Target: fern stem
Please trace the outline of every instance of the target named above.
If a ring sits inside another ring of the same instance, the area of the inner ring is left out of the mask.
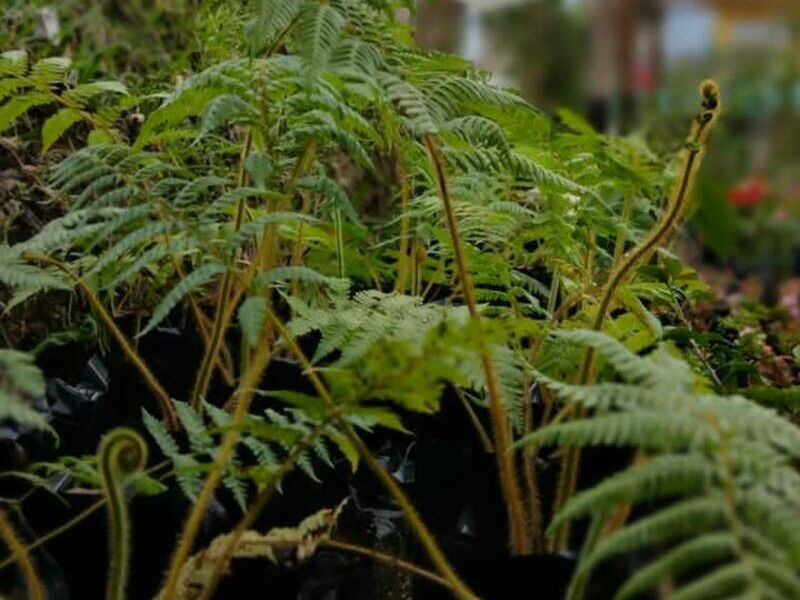
[[[144,468],[147,461],[147,445],[138,433],[128,428],[117,428],[105,435],[101,441],[97,456],[103,487],[108,509],[109,523],[109,564],[106,594],[106,600],[124,600],[129,571],[130,553],[130,520],[125,496],[124,483],[127,477]]]
[[[483,449],[487,454],[494,452],[492,441],[471,405],[470,401],[465,396],[463,391],[456,387],[455,390],[457,396],[461,402],[470,421],[473,426],[480,441]]]
[[[489,401],[489,411],[499,477],[508,519],[511,550],[516,554],[526,554],[530,552],[531,544],[527,531],[521,491],[510,447],[510,436],[508,418],[502,399],[497,372],[489,350],[481,333],[480,355]],[[444,163],[438,148],[438,142],[431,135],[425,135],[424,141],[435,169],[439,190],[450,235],[463,296],[472,320],[481,326],[481,319],[476,300],[475,293],[467,263],[451,196],[449,192]]]
[[[171,562],[164,586],[163,600],[175,600],[179,576],[182,567],[188,558],[205,514],[206,509],[223,477],[227,464],[241,436],[241,428],[248,411],[257,386],[272,356],[272,350],[269,344],[260,344],[251,361],[248,369],[234,394],[237,398],[229,429],[223,437],[210,472],[188,517]]]
[[[677,185],[664,211],[655,226],[644,239],[622,257],[611,273],[604,287],[592,327],[593,331],[601,331],[608,311],[617,291],[629,275],[659,247],[664,245],[678,226],[687,208],[696,175],[702,162],[708,135],[719,115],[720,107],[719,88],[715,82],[708,80],[701,85],[702,111],[693,121],[684,152],[683,163]],[[572,448],[564,453],[554,509],[558,512],[575,492],[580,464],[580,449]],[[595,353],[592,348],[584,352],[577,383],[582,386],[592,381],[595,364]],[[554,541],[555,549],[562,550],[568,545],[570,528],[568,523],[559,532]],[[575,408],[568,407],[570,414]]]
[[[599,514],[592,518],[581,552],[581,556],[588,556],[590,552],[595,546],[601,535],[605,518],[605,514]],[[588,571],[581,571],[579,568],[571,581],[568,589],[566,593],[565,600],[582,600],[591,573]]]
[[[322,540],[320,545],[334,549],[364,556],[387,565],[392,568],[402,570],[437,584],[448,589],[453,589],[447,580],[436,574],[421,567],[391,554],[381,552],[374,549],[336,539]]]
[[[195,382],[191,398],[191,406],[197,413],[202,413],[202,404],[208,391],[215,365],[218,359],[219,351],[230,321],[225,319],[228,309],[233,281],[232,267],[225,271],[220,285],[220,289],[210,341],[206,348]],[[237,183],[239,187],[243,186],[246,178],[245,163],[252,145],[252,132],[248,129],[244,145],[240,156]],[[238,201],[234,222],[234,231],[239,231],[244,218],[246,200],[243,198]]]
[[[199,332],[203,341],[203,347],[207,351],[211,341],[210,334],[208,330],[207,317],[203,312],[193,293],[189,291],[187,298]],[[231,364],[231,358],[229,352],[226,357],[219,357],[216,364],[219,369],[221,374],[227,385],[232,386],[234,382],[233,370],[230,368]],[[174,255],[171,259],[176,272],[181,279],[186,279],[186,274]]]
[[[37,538],[25,547],[26,552],[30,552],[64,533],[80,523],[105,505],[107,499],[103,498],[98,500],[65,522]],[[14,562],[15,558],[13,553],[0,561],[0,571]],[[169,462],[165,461],[150,468],[146,472],[151,474],[159,470]],[[163,476],[170,475],[168,473]]]
[[[61,525],[43,535],[38,537],[24,548],[27,553],[46,543],[50,540],[58,536],[67,531],[101,508],[105,503],[105,498],[94,503]],[[0,570],[4,569],[17,559],[13,552],[0,562]]]
[[[400,238],[397,279],[395,283],[394,290],[400,293],[405,293],[406,283],[409,273],[409,242],[410,222],[409,207],[410,203],[411,187],[407,179],[407,175],[402,168],[400,168],[401,202],[401,215]]]
[[[633,203],[632,195],[629,194],[625,196],[623,204],[623,209],[621,217],[620,229],[616,238],[612,264],[616,267],[620,262],[624,253],[626,242],[626,237],[624,229],[630,221]]]
[[[340,279],[345,279],[346,273],[344,251],[343,226],[341,211],[338,208],[334,210],[334,219],[337,255],[338,273]]]
[[[314,368],[292,335],[270,309],[267,309],[267,316],[286,343],[288,348],[304,369],[304,373],[325,405],[330,409],[343,434],[355,448],[363,461],[399,506],[431,561],[443,578],[448,581],[455,596],[462,600],[477,600],[475,596],[456,574],[414,506],[401,488],[379,460],[375,457],[348,421],[342,416],[329,392]]]
[[[164,419],[169,429],[175,431],[178,427],[178,421],[168,393],[164,389],[144,361],[138,354],[123,332],[119,329],[114,320],[88,285],[81,277],[62,262],[52,257],[40,254],[26,253],[24,256],[26,260],[56,267],[67,275],[75,284],[103,324],[115,340],[128,360],[139,372],[148,387],[158,401]]]
[[[684,155],[684,160],[679,181],[665,212],[661,216],[656,225],[646,237],[622,258],[616,268],[612,270],[604,289],[595,317],[592,329],[598,332],[602,329],[606,315],[618,289],[628,276],[633,271],[657,248],[666,244],[669,237],[679,225],[688,205],[694,180],[700,166],[705,150],[705,144],[710,130],[719,115],[719,92],[715,83],[708,81],[703,84],[704,108],[707,109],[694,119]],[[586,383],[591,360],[591,352],[587,351],[582,367],[580,379],[582,383]]]
[[[24,578],[29,600],[45,600],[45,594],[44,589],[31,559],[25,546],[18,537],[5,512],[0,508],[0,536],[9,548],[14,558],[18,564]]]
[[[305,232],[305,220],[300,220],[297,230],[297,237],[294,244],[291,257],[290,264],[297,267],[303,263],[303,256],[305,249],[305,242],[304,238]],[[310,212],[311,206],[311,201],[310,194],[305,191],[302,194],[301,214],[306,215]],[[296,280],[291,283],[292,294],[296,296],[300,290],[300,282]]]
[[[529,443],[522,450],[523,479],[527,495],[528,515],[528,528],[532,546],[532,550],[537,550],[542,536],[542,511],[536,466],[537,448]],[[525,434],[533,431],[535,426],[533,411],[533,400],[530,393],[532,382],[527,375],[522,383],[525,387],[524,394],[524,430]]]
[[[712,413],[705,418],[717,435],[719,442],[719,450],[718,455],[721,469],[724,474],[723,488],[726,508],[726,514],[730,528],[733,532],[734,550],[746,566],[749,578],[753,587],[762,588],[759,597],[767,597],[766,591],[761,585],[754,566],[745,548],[742,531],[742,524],[737,514],[737,488],[733,460],[730,454],[730,445],[725,427],[720,422],[718,416]]]
[[[294,445],[288,455],[271,478],[259,491],[255,499],[248,508],[245,514],[230,534],[227,544],[218,557],[197,600],[208,600],[212,599],[222,577],[227,570],[228,564],[236,549],[243,534],[252,527],[258,517],[274,494],[283,478],[295,468],[300,458],[324,432],[334,420],[332,411],[313,428],[304,438]]]

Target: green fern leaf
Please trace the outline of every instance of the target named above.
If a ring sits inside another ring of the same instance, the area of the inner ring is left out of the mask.
[[[599,484],[573,497],[558,514],[551,524],[552,529],[557,528],[566,521],[582,517],[591,513],[600,513],[614,508],[617,504],[625,502],[638,503],[677,494],[686,495],[702,492],[712,480],[715,474],[715,470],[702,455],[665,455],[656,457],[605,479]]]
[[[46,152],[53,144],[61,138],[72,125],[80,121],[83,118],[80,112],[71,108],[63,108],[47,120],[42,127],[42,153]]]
[[[258,54],[264,49],[273,45],[278,37],[288,30],[297,17],[304,3],[294,0],[258,0],[255,11],[256,15],[246,28],[246,36],[252,55]]]
[[[35,365],[30,355],[10,349],[0,349],[0,419],[10,419],[19,423],[30,425],[38,429],[52,431],[43,416],[26,401],[43,395],[45,391],[45,380],[40,370]]]
[[[190,446],[194,452],[199,453],[213,452],[215,445],[213,438],[209,433],[201,417],[192,408],[188,403],[177,401],[173,401],[176,412],[183,428],[186,432],[188,437]]]
[[[632,576],[625,583],[616,594],[615,600],[628,600],[656,586],[667,577],[680,577],[684,574],[691,571],[733,556],[736,548],[736,538],[730,534],[725,532],[704,535],[685,542],[641,568]]]
[[[31,93],[13,97],[0,107],[0,133],[8,129],[18,119],[31,109],[37,106],[50,103],[52,99],[45,94],[39,93]]]
[[[168,316],[171,311],[183,298],[187,294],[206,283],[215,276],[225,271],[225,266],[217,262],[209,262],[198,268],[188,275],[170,290],[156,307],[153,311],[152,316],[143,330],[137,334],[137,338],[141,337],[145,335],[156,327]]]
[[[243,302],[238,311],[238,316],[243,336],[251,347],[255,347],[261,339],[268,305],[266,298],[259,296],[249,298]]]
[[[294,30],[294,38],[300,53],[312,70],[316,71],[325,67],[338,42],[340,33],[345,23],[344,17],[333,7],[327,4],[307,4],[301,11],[297,25]]]
[[[646,516],[623,528],[618,530],[601,541],[589,555],[582,558],[578,571],[578,576],[587,572],[603,561],[620,554],[627,553],[652,545],[656,542],[663,544],[688,535],[697,536],[704,532],[723,526],[726,522],[725,501],[721,495],[714,494],[680,501],[652,515]]]
[[[733,594],[746,588],[750,578],[750,574],[746,565],[735,563],[716,570],[709,574],[681,587],[671,595],[671,600],[706,600],[710,598],[728,598]]]

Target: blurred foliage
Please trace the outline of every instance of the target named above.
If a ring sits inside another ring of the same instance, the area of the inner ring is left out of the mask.
[[[0,51],[23,47],[35,58],[57,55],[71,57],[75,68],[82,77],[88,78],[112,76],[142,83],[152,80],[159,80],[189,66],[193,48],[197,43],[195,21],[199,10],[193,0],[37,0],[10,0],[10,4],[0,9],[0,18],[5,26],[0,29]]]
[[[575,14],[565,9],[562,0],[539,0],[528,2],[491,13],[488,18],[488,25],[494,37],[502,42],[502,48],[511,58],[510,70],[525,96],[544,109],[553,109],[564,105],[572,107],[582,106],[584,102],[583,82],[581,76],[565,76],[565,73],[582,74],[587,47],[587,40],[584,28]]]

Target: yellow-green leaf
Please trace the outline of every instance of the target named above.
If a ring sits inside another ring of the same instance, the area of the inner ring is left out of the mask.
[[[53,144],[61,138],[72,125],[81,120],[81,113],[75,109],[69,108],[62,108],[45,122],[42,128],[42,153],[46,152]]]

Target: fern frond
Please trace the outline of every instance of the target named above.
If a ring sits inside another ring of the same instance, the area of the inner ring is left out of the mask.
[[[638,503],[676,495],[690,495],[704,491],[712,481],[716,474],[715,468],[702,455],[692,454],[659,456],[607,478],[592,488],[573,497],[558,514],[551,523],[551,529],[558,528],[562,523],[588,515],[594,512],[612,509],[621,502]]]
[[[241,327],[242,335],[251,347],[255,347],[261,338],[266,317],[267,305],[267,298],[260,296],[248,297],[243,303],[238,310],[238,316]]]
[[[628,600],[656,586],[667,577],[680,577],[687,573],[728,558],[734,556],[736,540],[730,533],[723,532],[703,535],[683,543],[641,568],[632,576],[625,583],[616,594],[615,600]]]
[[[297,17],[304,3],[294,0],[258,0],[255,12],[255,18],[247,25],[245,33],[252,55],[258,54],[264,49],[272,46],[280,35],[284,34]]]
[[[796,525],[800,504],[794,500],[800,488],[800,475],[796,467],[800,429],[777,414],[740,397],[721,397],[697,392],[688,366],[661,347],[645,358],[635,355],[619,342],[600,332],[561,331],[556,339],[594,348],[627,383],[564,384],[543,376],[539,381],[564,399],[594,409],[590,417],[549,425],[523,438],[520,444],[581,446],[610,444],[647,451],[643,461],[574,496],[557,515],[551,527],[555,529],[574,519],[589,516],[602,523],[619,506],[648,506],[648,511],[599,540],[582,557],[572,585],[572,597],[579,595],[592,569],[610,557],[657,547],[674,546],[631,576],[618,592],[618,598],[630,598],[668,577],[679,578],[683,584],[671,598],[730,597],[750,591],[758,597],[794,597],[800,581],[796,574],[800,561],[800,525]],[[646,503],[657,500],[655,507]]]
[[[82,119],[82,115],[78,110],[71,108],[62,108],[54,115],[45,121],[41,131],[42,141],[42,152],[45,152],[64,135],[70,127]]]
[[[144,336],[160,324],[186,295],[209,281],[215,276],[221,274],[226,270],[225,266],[217,262],[208,262],[193,271],[170,290],[153,310],[151,318],[142,331],[138,333],[137,337]]]
[[[582,558],[578,573],[586,573],[601,562],[617,555],[627,553],[653,545],[655,540],[663,544],[688,535],[697,536],[726,524],[725,501],[721,495],[712,494],[695,498],[685,499],[671,505],[655,514],[644,517],[610,535],[599,543],[592,553]]]
[[[72,284],[65,279],[62,274],[55,271],[28,264],[22,260],[18,252],[7,247],[0,246],[0,283],[14,289],[21,289],[41,291],[57,289],[67,290],[72,289]]]
[[[295,42],[301,55],[313,71],[318,71],[326,66],[337,44],[341,30],[345,23],[345,19],[333,6],[326,4],[309,3],[302,9],[296,26],[293,31]]]
[[[8,419],[44,430],[51,430],[43,416],[28,403],[29,400],[43,395],[45,391],[45,382],[43,374],[35,365],[31,356],[18,351],[6,349],[0,349],[0,419]]]

